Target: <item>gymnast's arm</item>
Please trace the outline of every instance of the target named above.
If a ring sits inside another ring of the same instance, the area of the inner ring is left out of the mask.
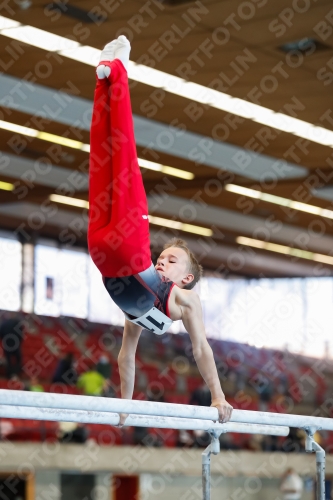
[[[230,419],[232,411],[232,406],[226,400],[221,387],[212,350],[207,340],[203,321],[202,308],[199,296],[194,291],[181,290],[181,301],[180,305],[182,313],[182,320],[192,342],[193,354],[199,370],[202,376],[211,392],[212,402],[212,406],[217,407],[219,414],[219,422],[225,422]]]
[[[142,330],[142,327],[131,322],[126,319],[123,334],[122,345],[118,357],[118,364],[120,376],[121,388],[121,397],[124,399],[132,399],[135,379],[135,355],[139,338]],[[121,418],[121,425],[126,418]]]

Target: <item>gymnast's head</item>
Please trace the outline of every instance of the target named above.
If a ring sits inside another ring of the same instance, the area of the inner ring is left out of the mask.
[[[185,240],[174,238],[164,245],[164,249],[158,258],[155,266],[156,270],[169,279],[174,282],[180,287],[186,289],[192,289],[202,276],[202,267],[198,262],[191,250],[187,246]]]

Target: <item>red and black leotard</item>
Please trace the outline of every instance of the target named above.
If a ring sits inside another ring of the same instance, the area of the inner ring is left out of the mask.
[[[168,303],[171,291],[175,283],[157,272],[152,264],[148,269],[138,274],[122,278],[116,277],[112,278],[108,277],[103,278],[104,284],[110,296],[120,308],[130,316],[138,317],[149,311],[153,307],[154,307],[170,318]]]
[[[117,60],[101,62],[112,69],[109,78],[97,79],[95,92],[90,141],[91,147],[89,177],[89,205],[88,246],[91,257],[103,276],[103,282],[111,297],[126,314],[127,318],[134,320],[148,313],[148,319],[155,315],[150,311],[160,311],[160,320],[155,320],[159,325],[163,324],[162,332],[166,327],[161,314],[169,319],[168,300],[174,284],[155,270],[151,259],[147,200],[137,157],[127,73],[121,61]],[[143,326],[147,327],[148,322],[143,322]]]

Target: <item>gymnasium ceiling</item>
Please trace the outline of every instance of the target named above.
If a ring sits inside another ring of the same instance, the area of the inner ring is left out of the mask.
[[[261,112],[240,116],[243,101],[236,101],[233,110],[218,109],[218,99],[209,106],[198,102],[197,94],[191,98],[178,95],[170,83],[158,86],[148,70],[144,79],[135,77],[135,65],[129,72],[138,154],[139,158],[192,173],[194,177],[190,180],[147,169],[142,170],[152,216],[213,229],[213,237],[199,236],[184,231],[172,232],[186,239],[199,254],[202,262],[210,270],[248,276],[298,276],[331,275],[333,270],[333,218],[318,214],[318,208],[331,210],[333,198],[333,142],[326,138],[333,129],[332,93],[333,81],[333,8],[331,0],[228,0],[193,2],[146,0],[71,0],[62,3],[37,0],[16,0],[2,3],[1,16],[76,41],[81,45],[102,49],[106,42],[122,34],[128,35],[132,42],[131,62],[147,66],[176,77],[207,87],[282,114],[278,129],[261,117]],[[49,195],[59,192],[59,184],[70,183],[74,199],[87,200],[87,151],[65,146],[7,130],[0,126],[1,156],[0,181],[15,184],[12,191],[0,190],[0,227],[33,237],[42,236],[62,239],[65,231],[74,235],[75,244],[86,245],[86,210],[78,207],[52,202],[58,213],[51,217],[45,207],[50,206]],[[0,62],[3,73],[0,77],[1,124],[7,122],[79,141],[87,145],[89,141],[89,123],[95,80],[92,56],[84,63],[27,43],[17,42],[0,31]],[[311,205],[306,211],[291,208],[257,198],[259,192]],[[151,223],[154,248],[158,249],[171,231]],[[301,120],[290,133],[288,121],[284,124],[284,114]],[[47,157],[51,166],[47,173],[39,167],[38,159]],[[255,198],[238,193],[241,187],[253,189]],[[313,129],[310,141],[303,132],[312,124],[321,128]],[[231,184],[236,187],[236,193],[224,188]],[[263,240],[274,245],[263,248]],[[44,120],[36,120],[43,111]]]

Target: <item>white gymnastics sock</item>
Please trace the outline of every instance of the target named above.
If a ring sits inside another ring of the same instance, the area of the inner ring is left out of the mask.
[[[118,40],[116,39],[111,42],[107,44],[101,52],[100,61],[111,61],[115,59],[115,51]],[[101,79],[109,76],[111,71],[109,67],[102,64],[103,65],[98,65],[96,72],[99,79]]]
[[[127,72],[128,68],[130,51],[131,51],[131,46],[129,40],[123,35],[122,35],[118,37],[115,52],[114,58],[117,59],[121,60]]]

